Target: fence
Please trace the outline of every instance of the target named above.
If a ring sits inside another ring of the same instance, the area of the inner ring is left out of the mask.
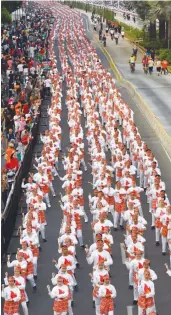
[[[39,119],[40,121],[39,115],[38,115],[33,126],[32,131],[32,138],[33,138],[28,145],[21,165],[15,177],[15,180],[12,187],[9,195],[7,201],[1,220],[1,251],[2,259],[6,252],[12,236],[18,210],[18,207],[21,195],[21,189],[22,179],[26,177],[29,171],[32,159],[33,151],[34,147],[36,143],[39,124]]]

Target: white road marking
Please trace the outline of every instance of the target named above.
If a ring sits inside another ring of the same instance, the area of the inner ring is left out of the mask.
[[[90,32],[89,27],[88,19],[86,18],[85,17],[86,22],[86,26],[89,33]]]
[[[127,314],[129,315],[133,315],[133,306],[127,306]]]
[[[124,248],[123,247],[124,244],[122,243],[120,243],[121,253],[122,263],[125,264],[126,257]]]

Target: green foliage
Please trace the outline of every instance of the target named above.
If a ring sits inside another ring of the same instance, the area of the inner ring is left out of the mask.
[[[19,8],[21,7],[22,3],[22,1],[1,1],[1,8],[6,8],[9,13],[11,13],[15,11]]]
[[[1,23],[4,24],[11,24],[12,23],[12,19],[10,14],[6,8],[4,6],[1,11]]]
[[[115,20],[122,26],[120,27],[124,28],[125,33],[127,37],[131,40],[136,40],[144,38],[145,34],[144,35],[144,30],[141,30],[130,26],[122,22]]]
[[[159,57],[161,60],[165,60],[164,59],[168,61],[170,65],[171,63],[171,50],[169,49],[161,49],[159,53]]]
[[[139,44],[145,48],[150,47],[156,49],[154,50],[159,50],[164,47],[167,47],[167,41],[165,40],[153,40],[155,41],[151,40],[151,41],[147,39],[145,40],[144,40]]]
[[[170,20],[171,18],[171,6],[170,1],[152,1],[150,5],[151,7],[148,13],[148,18],[154,20],[157,18],[159,19],[161,18],[166,20]]]
[[[150,1],[132,1],[132,4],[136,10],[137,14],[139,15],[142,20],[146,20],[148,14],[151,7]]]

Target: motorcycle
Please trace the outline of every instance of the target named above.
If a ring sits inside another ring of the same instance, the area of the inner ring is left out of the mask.
[[[134,73],[135,71],[135,63],[130,63],[130,67],[131,73]]]

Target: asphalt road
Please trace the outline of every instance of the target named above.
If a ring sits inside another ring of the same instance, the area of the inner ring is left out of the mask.
[[[107,38],[107,50],[111,56],[115,64],[125,79],[131,82],[137,91],[149,106],[155,115],[160,121],[166,130],[171,137],[171,75],[164,75],[158,76],[155,67],[152,75],[147,74],[147,75],[143,73],[142,64],[142,59],[143,55],[139,50],[138,53],[136,65],[136,69],[134,74],[131,73],[128,62],[130,57],[132,53],[132,44],[126,39],[119,39],[119,44],[117,45],[111,39],[109,35]],[[91,13],[83,14],[88,16],[90,22]],[[88,22],[86,26],[90,30],[91,28]],[[98,34],[98,30],[96,33]]]
[[[55,178],[54,185],[57,196],[56,198],[51,197],[51,208],[47,210],[47,238],[48,242],[42,245],[42,250],[38,264],[38,268],[37,293],[32,293],[28,283],[27,290],[30,300],[29,315],[49,315],[53,314],[52,307],[52,302],[47,293],[46,285],[50,284],[51,274],[56,271],[51,261],[54,257],[56,260],[59,256],[57,249],[57,239],[62,218],[62,214],[58,203],[59,197],[59,193],[62,192],[61,183],[58,178]],[[146,197],[142,193],[142,201],[144,217],[148,220],[149,224],[145,236],[147,240],[146,245],[146,255],[151,261],[151,266],[156,272],[159,280],[155,281],[156,289],[156,304],[159,315],[170,315],[171,305],[171,283],[169,277],[165,274],[164,263],[169,261],[169,256],[163,257],[161,254],[161,247],[155,247],[155,240],[154,233],[150,228],[151,219],[148,211],[148,207],[146,203]],[[123,231],[112,232],[114,239],[114,244],[112,249],[114,263],[111,269],[112,278],[110,279],[117,289],[116,308],[115,315],[137,315],[137,307],[132,307],[133,296],[132,291],[128,290],[128,272],[124,264],[122,264],[120,245],[123,241]],[[153,131],[139,111],[130,95],[124,89],[120,89],[124,99],[128,102],[135,113],[135,120],[142,137],[153,151],[158,159],[162,174],[162,179],[166,182],[166,186],[170,189],[171,183],[171,178],[169,175],[171,165],[163,149]],[[84,250],[78,247],[77,252],[78,260],[80,264],[80,268],[76,272],[76,276],[79,288],[74,297],[74,315],[94,315],[95,311],[92,307],[92,290],[89,275],[92,269],[86,262]],[[88,171],[83,173],[83,185],[85,201],[85,209],[88,214],[89,219],[89,223],[83,223],[83,228],[84,244],[92,244],[92,233],[90,225],[91,218],[88,207],[88,194],[91,193],[91,187],[88,183],[91,179],[91,169],[88,167]],[[66,154],[66,149],[69,143],[69,131],[67,123],[67,110],[64,103],[65,95],[65,82],[63,85],[63,95],[61,123],[62,131],[62,151]],[[45,100],[41,109],[41,116],[40,131],[47,129],[47,118],[42,116],[46,114],[46,109],[49,104],[50,100]],[[15,253],[17,249],[19,239],[15,237],[11,241],[9,252]],[[99,57],[106,68],[109,68],[109,64],[103,55],[100,49],[96,46]],[[60,158],[59,171],[59,176],[65,175]],[[85,138],[85,157],[86,163],[88,162],[87,149],[87,142]],[[35,148],[35,152],[40,152],[42,147],[38,142]],[[21,215],[17,216],[16,229],[21,222]],[[56,41],[56,54],[58,60],[58,47]],[[168,189],[168,195],[171,201],[171,191]],[[6,270],[5,264],[2,271],[2,276]],[[84,129],[84,120],[82,117],[82,124]],[[60,71],[60,64],[58,61],[58,68]],[[91,38],[91,32],[87,35]],[[86,28],[86,22],[84,19],[84,24]],[[13,254],[12,259],[15,259]]]

